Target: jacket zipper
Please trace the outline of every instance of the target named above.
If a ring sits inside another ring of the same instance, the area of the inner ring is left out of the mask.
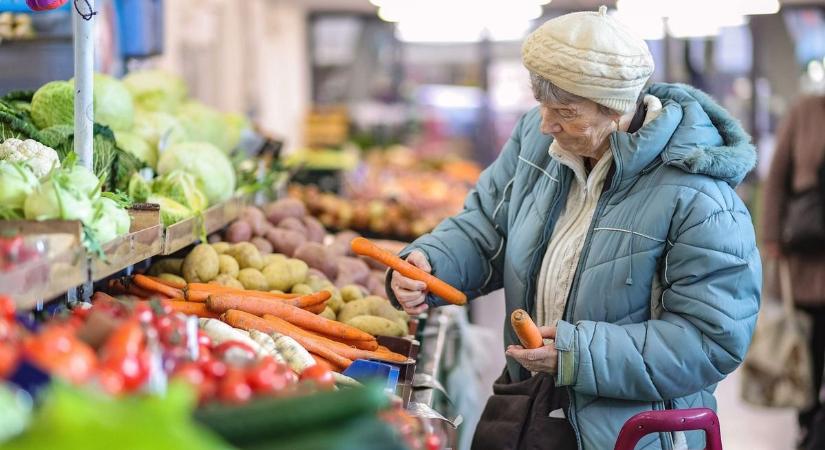
[[[567,321],[572,323],[571,319],[575,305],[575,298],[583,269],[583,263],[589,254],[593,231],[595,227],[595,223],[599,218],[610,198],[620,179],[621,167],[621,157],[619,152],[614,152],[614,158],[615,168],[609,188],[603,191],[593,215],[584,245],[582,254],[580,256],[574,278],[575,282],[569,294],[564,316]],[[578,448],[582,449],[582,443],[575,413],[575,396],[571,387],[567,387],[568,395],[570,404],[569,407],[568,416],[577,439]],[[614,138],[611,135],[611,152],[616,146]]]

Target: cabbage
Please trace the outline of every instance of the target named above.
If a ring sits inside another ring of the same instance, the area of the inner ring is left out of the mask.
[[[146,202],[148,197],[151,195],[152,191],[150,182],[146,181],[139,173],[134,173],[131,178],[128,184],[128,197],[134,202]]]
[[[64,171],[60,170],[51,175],[26,198],[24,205],[24,215],[26,219],[39,221],[52,219],[71,220],[79,220],[87,224],[92,216],[92,203],[87,195],[74,188],[69,184],[69,180]]]
[[[64,173],[67,180],[67,185],[71,187],[91,199],[94,199],[98,197],[100,193],[100,182],[94,174],[83,166],[79,164],[76,164],[71,167],[66,169]]]
[[[37,127],[41,129],[56,125],[72,125],[74,120],[74,88],[73,84],[66,81],[53,81],[44,85],[36,91],[32,99],[31,112],[32,121]]]
[[[93,202],[93,212],[91,221],[88,225],[92,235],[96,238],[99,243],[103,244],[129,232],[131,221],[129,214],[124,208],[120,207],[116,201],[106,197],[100,197]]]
[[[240,135],[239,131],[237,138],[232,137],[233,132],[231,128],[228,124],[224,114],[217,110],[201,103],[193,101],[189,101],[180,107],[177,114],[177,118],[183,126],[191,141],[204,142],[208,142],[228,154],[238,142],[232,142],[233,139],[239,140]]]
[[[206,196],[210,205],[228,199],[234,194],[236,180],[234,169],[228,157],[215,147],[207,143],[199,142],[186,143],[174,144],[161,154],[158,164],[157,170],[160,175],[164,175],[176,170],[181,169],[193,175],[198,182],[198,185]]]
[[[155,203],[160,205],[160,210],[161,220],[164,226],[167,227],[173,224],[192,217],[194,216],[194,212],[183,205],[167,197],[160,195],[150,195],[147,200],[148,203]]]
[[[117,130],[127,130],[131,128],[134,120],[134,107],[131,96],[120,81],[110,76],[101,74],[95,74],[93,90],[94,100],[94,121]],[[74,80],[68,81],[54,81],[46,84],[36,91],[32,99],[31,114],[34,124],[41,129],[57,125],[72,125],[74,120]]]
[[[136,134],[125,131],[117,131],[115,134],[116,143],[119,148],[132,154],[152,168],[156,167],[157,161],[157,149],[149,145],[146,141]]]
[[[0,206],[6,209],[22,212],[26,197],[32,193],[39,183],[37,178],[25,164],[6,161],[0,161]]]
[[[196,180],[192,175],[181,170],[175,170],[156,179],[153,184],[153,192],[169,198],[187,207],[196,213],[203,211],[208,205],[208,201],[205,195],[199,187]]]
[[[175,75],[159,70],[146,70],[129,73],[122,81],[131,94],[137,107],[149,111],[157,111],[174,112],[187,96],[187,87],[183,79]]]
[[[175,117],[169,113],[138,110],[135,116],[135,123],[132,132],[148,143],[156,155],[160,154],[161,143],[165,146],[186,141],[188,138],[186,131]]]

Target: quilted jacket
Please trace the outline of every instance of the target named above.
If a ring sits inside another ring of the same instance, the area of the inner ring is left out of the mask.
[[[559,353],[557,384],[570,390],[571,404],[568,414],[583,450],[612,448],[622,423],[639,412],[669,408],[715,407],[714,386],[742,362],[753,332],[760,303],[761,267],[750,214],[733,189],[755,165],[755,151],[742,127],[706,94],[685,85],[653,84],[647,91],[662,101],[661,115],[634,133],[613,132],[609,140],[614,162],[588,232],[555,343]],[[426,254],[436,275],[465,292],[470,299],[504,287],[507,314],[520,307],[535,313],[536,284],[541,261],[571,185],[572,171],[547,154],[552,138],[540,133],[540,113],[536,108],[522,117],[497,160],[483,173],[475,189],[467,197],[464,210],[411,244],[401,255],[418,248]],[[672,433],[649,434],[637,448],[672,448]],[[508,359],[507,368],[513,381],[531,376],[516,361]],[[688,448],[704,448],[703,432],[687,432]],[[508,322],[504,321],[505,347],[518,341]],[[443,305],[443,301],[430,295],[430,306]]]

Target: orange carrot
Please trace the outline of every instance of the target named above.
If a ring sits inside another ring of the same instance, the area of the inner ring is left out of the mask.
[[[314,305],[301,308],[313,314],[319,314],[323,312],[326,308],[326,304],[325,302]]]
[[[353,361],[340,355],[330,348],[320,339],[311,337],[302,332],[299,328],[283,320],[273,316],[266,320],[251,314],[242,311],[230,309],[224,313],[221,319],[226,323],[236,328],[240,328],[245,330],[256,329],[265,333],[270,333],[277,332],[291,337],[307,350],[322,356],[337,365],[344,367],[348,367]]]
[[[183,290],[186,286],[186,283],[182,283],[162,278],[154,276],[145,275],[147,278],[175,289]]]
[[[180,301],[164,301],[163,304],[169,306],[173,312],[179,312],[188,315],[192,315],[203,318],[219,318],[220,314],[210,311],[204,303]]]
[[[538,348],[544,345],[543,340],[538,328],[530,317],[528,313],[521,309],[516,309],[511,315],[511,325],[518,337],[524,347],[528,349],[533,349]]]
[[[111,296],[101,291],[97,291],[92,295],[91,299],[92,303],[118,304],[118,300]]]
[[[127,294],[127,287],[123,284],[122,279],[114,278],[109,280],[107,287],[108,291],[113,294]]]
[[[154,292],[170,298],[183,297],[183,292],[179,289],[174,288],[154,280],[142,274],[137,274],[132,277],[132,282],[136,285],[148,291]]]
[[[167,298],[164,295],[149,291],[140,287],[133,283],[129,283],[126,289],[126,293],[129,294],[134,295],[145,300],[154,297]]]
[[[340,368],[325,358],[319,355],[314,353],[310,353],[313,358],[315,359],[316,363],[329,370],[333,371],[340,372]]]
[[[352,360],[359,359],[378,359],[386,361],[402,363],[407,361],[407,357],[393,352],[383,353],[358,349],[322,336],[314,337],[324,343],[327,347],[331,349],[337,354]],[[266,314],[262,317],[268,321],[276,321],[276,319],[284,320],[272,315]],[[308,337],[306,331],[299,331],[303,336]]]
[[[388,266],[394,270],[409,278],[424,282],[427,286],[430,292],[440,297],[451,304],[464,305],[467,301],[466,295],[443,281],[411,264],[388,251],[379,247],[365,238],[360,237],[352,240],[351,245],[352,250],[357,254],[368,257]]]
[[[298,294],[280,294],[262,291],[238,289],[217,284],[195,283],[189,283],[185,290],[187,301],[196,301],[205,302],[208,296],[215,293],[230,293],[238,295],[254,295],[263,298],[278,299],[278,300],[298,298],[302,296]]]
[[[214,294],[207,299],[207,307],[216,312],[223,312],[229,309],[236,309],[260,316],[270,314],[306,329],[329,335],[351,340],[373,340],[373,336],[359,329],[336,321],[330,320],[299,308],[282,302],[261,300],[261,299],[222,294]],[[317,294],[323,294],[330,295],[328,291],[322,291]]]

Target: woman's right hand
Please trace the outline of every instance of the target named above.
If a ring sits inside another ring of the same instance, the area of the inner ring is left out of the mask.
[[[411,316],[415,316],[427,310],[428,306],[426,302],[427,292],[427,284],[407,277],[394,270],[390,283],[391,288],[398,301],[406,312]],[[432,269],[425,255],[417,250],[415,250],[407,256],[406,261],[424,271],[430,273]]]

